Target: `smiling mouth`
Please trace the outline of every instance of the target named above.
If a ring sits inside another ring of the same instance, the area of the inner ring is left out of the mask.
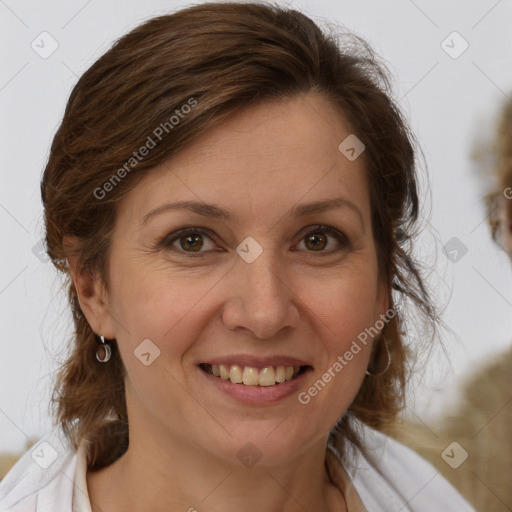
[[[257,368],[248,366],[215,364],[202,363],[199,366],[204,372],[235,384],[241,384],[247,386],[258,386],[265,387],[274,386],[293,379],[312,368],[308,366],[266,366],[262,368]]]

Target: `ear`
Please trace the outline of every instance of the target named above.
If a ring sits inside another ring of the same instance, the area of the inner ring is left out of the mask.
[[[108,303],[108,295],[104,283],[98,275],[89,271],[78,273],[77,262],[77,255],[72,251],[78,247],[79,238],[66,236],[64,238],[64,245],[71,274],[81,308],[91,328],[97,335],[101,335],[108,339],[115,339],[115,333],[112,322],[112,318],[109,312]]]

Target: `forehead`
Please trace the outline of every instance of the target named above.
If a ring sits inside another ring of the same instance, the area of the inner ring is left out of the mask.
[[[225,207],[251,216],[267,214],[273,211],[278,213],[299,203],[345,195],[352,201],[358,203],[361,210],[369,210],[366,170],[363,156],[351,161],[340,151],[339,146],[353,131],[340,111],[328,100],[318,94],[308,94],[273,102],[266,102],[244,109],[205,132],[172,159],[151,169],[119,207],[139,219],[150,209],[165,201],[176,200],[189,200],[220,203]]]

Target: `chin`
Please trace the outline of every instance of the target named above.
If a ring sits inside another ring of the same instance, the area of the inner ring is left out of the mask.
[[[279,466],[289,464],[303,452],[316,443],[321,442],[322,438],[327,438],[327,434],[320,437],[317,432],[307,436],[299,422],[295,431],[290,431],[289,417],[283,421],[276,422],[264,421],[264,425],[257,421],[253,423],[245,423],[242,429],[227,429],[233,437],[221,440],[212,440],[209,449],[213,456],[231,465],[251,467],[256,466]],[[215,449],[211,450],[213,445]]]

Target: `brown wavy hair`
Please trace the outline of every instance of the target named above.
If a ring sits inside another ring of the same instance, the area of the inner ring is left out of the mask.
[[[119,40],[81,76],[70,95],[61,124],[55,135],[41,184],[45,220],[47,252],[56,268],[64,275],[75,328],[66,360],[58,372],[51,403],[53,416],[75,449],[83,438],[90,443],[89,470],[105,468],[126,450],[129,435],[124,383],[126,373],[114,339],[111,344],[113,353],[109,364],[99,364],[95,358],[97,339],[81,310],[67,258],[76,255],[78,272],[98,273],[108,289],[108,250],[118,203],[152,167],[171,158],[212,126],[257,102],[277,101],[302,93],[319,92],[347,117],[353,132],[367,146],[363,155],[369,179],[373,235],[376,243],[379,274],[388,284],[390,306],[400,297],[435,327],[435,312],[417,264],[410,254],[419,212],[415,140],[393,97],[389,71],[365,40],[338,26],[331,33],[321,30],[313,20],[298,11],[271,4],[226,2],[197,5],[146,21]],[[407,356],[398,315],[385,325],[382,334],[391,354],[391,366],[382,376],[366,377],[350,409],[331,432],[330,441],[342,454],[345,438],[359,443],[352,416],[380,430],[397,415],[404,404]],[[145,157],[139,160],[107,194],[98,193],[158,127],[191,99],[198,103]],[[384,343],[377,341],[371,364],[378,364]],[[72,248],[64,246],[64,236],[74,237],[80,242]]]

